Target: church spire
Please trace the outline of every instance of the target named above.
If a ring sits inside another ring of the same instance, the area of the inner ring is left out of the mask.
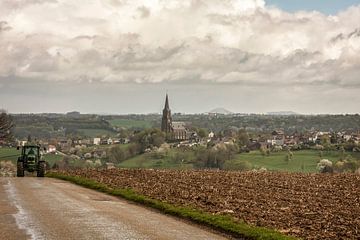
[[[168,94],[166,94],[165,106],[164,109],[169,110],[170,109],[169,106]]]
[[[172,131],[172,122],[171,111],[169,105],[168,94],[166,94],[165,106],[163,110],[162,122],[161,129],[164,132],[168,133]]]

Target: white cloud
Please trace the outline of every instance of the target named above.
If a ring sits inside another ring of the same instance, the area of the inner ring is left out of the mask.
[[[299,12],[291,14],[272,7],[267,7],[264,0],[151,0],[147,1],[133,0],[34,0],[30,1],[18,0],[5,0],[0,2],[0,77],[15,76],[24,78],[60,81],[159,83],[160,82],[225,84],[260,85],[278,86],[283,85],[335,85],[339,87],[360,87],[359,73],[360,59],[360,7],[352,7],[336,16],[329,16],[316,12]]]

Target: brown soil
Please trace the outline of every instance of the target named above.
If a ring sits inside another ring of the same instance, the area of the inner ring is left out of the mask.
[[[210,171],[147,170],[121,169],[112,169],[110,170],[78,170],[63,172],[66,174],[87,177],[114,187],[125,188],[130,188],[141,194],[170,203],[193,206],[214,213],[227,213],[254,225],[275,228],[287,234],[307,239],[360,239],[360,176],[352,174],[316,174],[270,173]]]

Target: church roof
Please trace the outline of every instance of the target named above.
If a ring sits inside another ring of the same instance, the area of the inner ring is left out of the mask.
[[[172,122],[172,128],[175,130],[185,130],[186,128],[186,123],[184,122]]]

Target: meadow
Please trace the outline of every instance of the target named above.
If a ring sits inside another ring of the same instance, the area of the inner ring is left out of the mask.
[[[122,127],[128,129],[145,129],[153,127],[150,121],[141,120],[125,119],[124,119],[114,119],[107,121],[113,126],[118,127]]]
[[[327,159],[333,162],[335,162],[341,158],[344,158],[351,155],[351,158],[360,160],[360,153],[347,152],[343,155],[340,151],[322,151],[322,157],[320,157],[320,152],[316,150],[301,150],[299,151],[293,151],[293,158],[289,161],[285,161],[287,155],[287,151],[276,152],[272,152],[269,156],[264,156],[258,151],[254,151],[247,153],[238,154],[233,158],[235,159],[228,161],[235,166],[248,164],[253,168],[259,169],[263,167],[271,171],[303,172],[317,172],[317,164],[319,160],[323,159]]]
[[[232,159],[225,162],[224,169],[229,170],[248,170],[265,168],[270,171],[297,172],[311,173],[318,172],[317,165],[320,159],[327,159],[333,162],[335,162],[341,158],[349,156],[353,159],[360,160],[360,153],[347,152],[343,155],[340,151],[322,151],[322,157],[320,157],[320,152],[315,150],[301,150],[299,151],[294,151],[292,159],[289,161],[285,161],[287,153],[287,151],[275,152],[271,152],[269,156],[264,156],[258,151],[252,151],[248,153],[235,154]],[[162,154],[147,153],[136,156],[120,163],[118,166],[124,168],[150,168],[163,169],[167,168],[174,169],[190,169],[194,168],[193,163],[195,156],[192,151],[184,152],[179,149],[171,149]]]

